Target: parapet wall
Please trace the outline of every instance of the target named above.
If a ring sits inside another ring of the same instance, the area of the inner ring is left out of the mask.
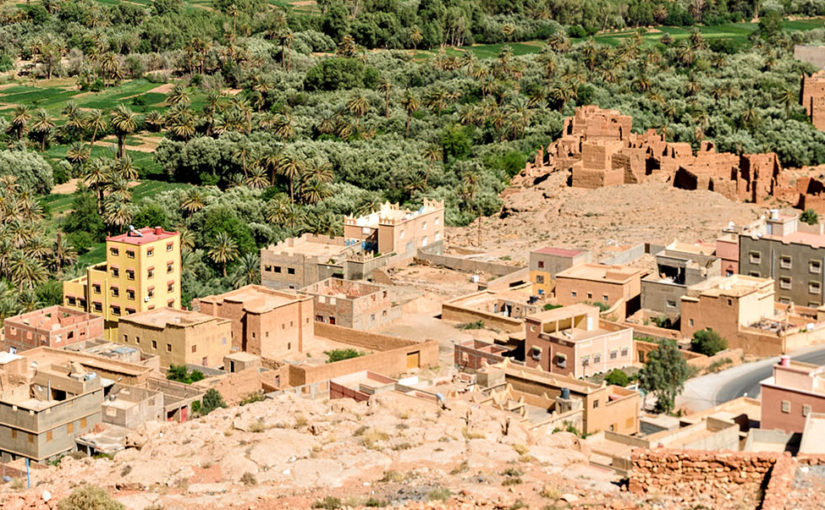
[[[770,510],[783,508],[796,468],[796,461],[787,453],[708,451],[700,450],[634,449],[631,455],[631,472],[629,478],[629,491],[636,494],[657,493],[680,497],[687,501],[698,501],[711,500],[728,507],[732,501],[747,507]]]

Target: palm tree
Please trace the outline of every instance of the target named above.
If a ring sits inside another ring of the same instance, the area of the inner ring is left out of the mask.
[[[303,176],[307,179],[315,179],[323,183],[328,183],[332,181],[334,176],[332,165],[327,160],[319,158],[311,158],[306,164]]]
[[[349,113],[360,119],[369,111],[370,105],[366,97],[360,94],[355,94],[349,98],[346,103],[346,107]]]
[[[195,237],[193,231],[184,227],[178,229],[180,236],[180,241],[181,249],[184,253],[188,253],[193,251],[195,246]]]
[[[279,161],[281,156],[280,150],[270,146],[265,149],[266,151],[257,163],[270,173],[270,185],[275,186],[275,180],[279,165]]]
[[[233,274],[235,289],[245,285],[260,284],[261,275],[260,274],[260,259],[257,253],[247,253],[239,259],[238,265]]]
[[[98,158],[91,161],[87,167],[86,174],[84,178],[86,185],[95,190],[97,194],[98,213],[102,213],[102,207],[104,196],[104,188],[110,177],[109,167],[107,161],[101,158]]]
[[[305,166],[304,162],[294,155],[288,154],[281,155],[278,165],[278,173],[288,179],[289,183],[290,200],[294,205],[294,184],[296,180],[300,178],[304,171]]]
[[[118,144],[118,150],[117,154],[118,158],[122,158],[125,154],[125,140],[126,136],[133,133],[137,130],[139,119],[137,115],[124,105],[120,104],[115,109],[112,114],[110,123],[116,135]]]
[[[420,101],[415,94],[408,90],[407,90],[402,100],[402,104],[407,114],[406,124],[405,137],[409,137],[411,118],[418,109],[420,105]]]
[[[191,100],[183,85],[179,83],[175,85],[166,98],[165,103],[168,107],[169,106],[180,104],[187,106],[191,103]]]
[[[26,132],[28,123],[31,118],[31,115],[27,107],[23,105],[18,105],[14,110],[11,121],[11,127],[16,133],[18,140],[21,140],[24,133]]]
[[[384,93],[385,111],[385,118],[390,118],[390,111],[389,106],[390,102],[389,98],[390,92],[392,88],[392,82],[386,78],[381,81],[379,85],[379,89]]]
[[[249,188],[256,189],[261,189],[266,188],[268,183],[266,170],[258,165],[254,165],[251,170],[248,177],[246,178],[245,183]]]
[[[74,142],[66,152],[66,160],[76,168],[81,167],[89,160],[89,151],[87,151],[85,147],[78,142]]]
[[[208,256],[215,262],[221,264],[222,268],[222,275],[226,278],[226,265],[237,258],[239,252],[237,244],[231,236],[225,232],[219,232],[214,239],[207,245],[208,249]]]
[[[443,110],[447,107],[448,93],[442,86],[436,86],[428,91],[424,99],[424,103],[427,107],[436,112],[439,118]]]
[[[53,260],[57,273],[61,272],[62,267],[74,264],[77,260],[77,253],[68,241],[63,237],[61,232],[57,232],[56,237],[56,241],[53,250],[54,255]]]
[[[785,108],[785,115],[786,119],[789,119],[790,113],[790,109],[793,105],[797,103],[798,99],[798,95],[797,91],[789,87],[780,93],[779,98],[778,98]]]
[[[140,177],[137,169],[134,165],[132,159],[127,155],[114,162],[112,168],[116,174],[127,181],[135,181]]]
[[[428,146],[423,155],[425,159],[429,161],[430,163],[425,174],[424,181],[425,187],[427,184],[431,167],[436,165],[437,161],[443,161],[444,156],[443,151],[441,147],[437,145]]]
[[[188,190],[183,197],[180,207],[190,215],[202,209],[206,206],[206,202],[205,197],[200,188],[194,187]]]
[[[9,275],[12,281],[22,292],[24,288],[34,288],[35,285],[45,282],[48,278],[48,272],[40,262],[33,258],[28,256],[21,251],[16,251],[10,255],[8,263],[8,269]]]
[[[73,135],[78,135],[80,144],[82,144],[83,136],[83,131],[85,127],[85,123],[83,115],[74,101],[68,101],[62,112],[66,117],[66,121],[63,127],[66,132],[73,137]]]
[[[92,134],[89,147],[90,156],[98,133],[106,130],[107,126],[105,119],[101,110],[93,109],[87,113],[84,120],[86,128],[92,131]]]
[[[476,198],[480,182],[480,176],[477,172],[469,171],[462,176],[462,184],[463,188],[462,193],[466,202],[468,204]],[[477,246],[481,247],[481,226],[482,216],[480,206],[479,204],[477,208],[478,218]]]
[[[306,179],[303,179],[301,183],[301,196],[305,204],[316,204],[325,198],[329,195],[329,191],[327,188],[325,183],[315,178],[310,178]]]
[[[420,30],[417,26],[413,26],[411,32],[409,36],[410,37],[410,41],[413,45],[414,50],[416,50],[418,44],[420,44],[423,39],[423,36]]]
[[[110,230],[117,231],[123,230],[123,228],[131,222],[133,215],[131,209],[126,201],[117,199],[111,194],[107,199],[104,205],[104,210],[103,217],[104,221],[110,228]]]
[[[52,130],[55,126],[55,122],[50,118],[45,110],[41,108],[36,111],[32,119],[31,128],[33,132],[37,134],[41,142],[41,152],[45,152],[47,141]]]

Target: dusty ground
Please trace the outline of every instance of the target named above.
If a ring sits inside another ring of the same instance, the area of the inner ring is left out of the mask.
[[[731,221],[741,224],[757,218],[763,210],[753,205],[733,202],[716,193],[705,191],[688,191],[675,188],[666,183],[649,182],[590,190],[567,187],[567,173],[558,171],[536,186],[529,188],[511,187],[502,194],[504,206],[499,215],[483,219],[482,246],[493,257],[511,257],[514,262],[526,263],[531,249],[543,246],[578,247],[593,250],[597,260],[609,245],[637,244],[643,242],[667,243],[676,239],[686,242],[713,241],[723,227]],[[447,229],[447,239],[450,244],[476,246],[477,227],[475,223],[467,227]]]
[[[613,473],[590,467],[578,439],[569,433],[537,434],[513,423],[505,436],[503,432],[504,413],[454,400],[448,411],[440,411],[430,403],[383,394],[373,398],[370,405],[349,400],[319,401],[298,400],[291,395],[242,407],[215,411],[207,417],[183,424],[154,423],[133,437],[141,449],[127,449],[112,459],[64,458],[59,467],[33,471],[33,490],[15,490],[7,483],[0,488],[0,506],[7,508],[51,508],[82,482],[102,487],[131,509],[161,504],[164,509],[240,508],[307,508],[329,496],[351,506],[374,504],[407,508],[521,508],[568,507],[564,500],[592,508],[632,508],[634,499],[614,483]],[[52,495],[48,504],[43,502],[44,489]]]

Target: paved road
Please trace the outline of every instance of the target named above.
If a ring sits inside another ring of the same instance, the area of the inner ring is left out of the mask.
[[[757,362],[738,366],[727,370],[693,379],[686,383],[684,392],[677,400],[677,405],[685,405],[695,412],[743,396],[757,398],[760,393],[760,381],[772,376],[772,367],[780,358],[775,357]],[[798,361],[820,365],[825,364],[825,345],[819,345],[792,353],[791,358]]]

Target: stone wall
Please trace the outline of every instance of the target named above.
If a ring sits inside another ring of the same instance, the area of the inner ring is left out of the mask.
[[[745,507],[758,508],[768,510],[784,508],[784,502],[795,472],[796,463],[788,453],[707,451],[702,450],[636,449],[631,453],[631,472],[629,478],[629,491],[636,494],[657,493],[680,497],[687,501],[705,501],[728,505],[733,501]]]

